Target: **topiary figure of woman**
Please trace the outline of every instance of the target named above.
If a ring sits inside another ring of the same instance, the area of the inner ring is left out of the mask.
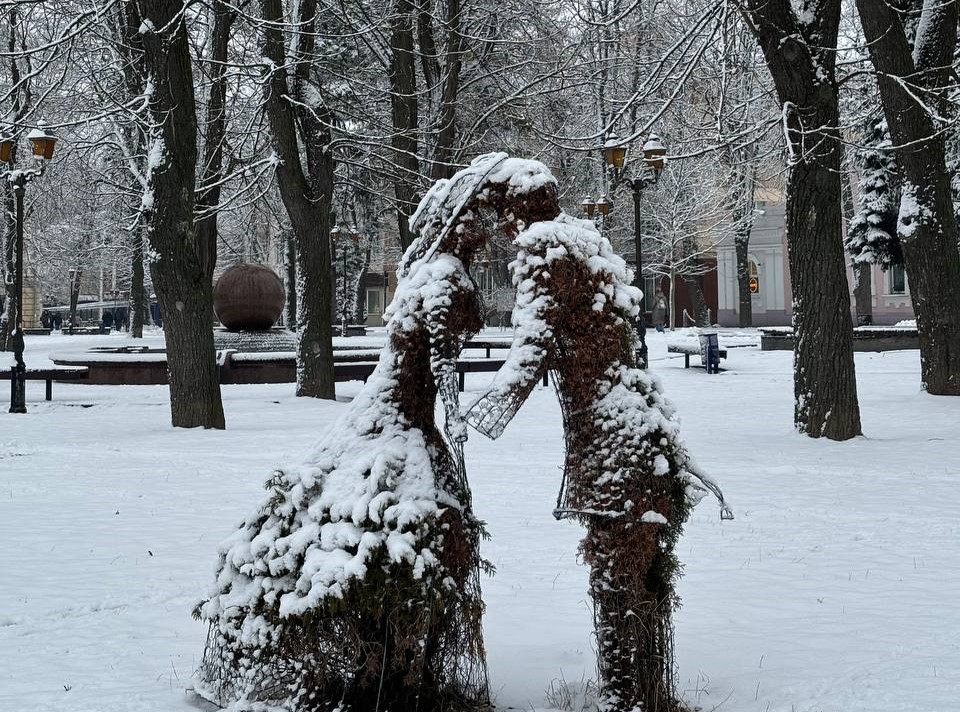
[[[587,529],[580,549],[590,569],[590,591],[594,604],[602,710],[665,712],[683,709],[674,692],[671,614],[678,602],[674,587],[681,568],[673,550],[692,506],[703,496],[705,486],[720,496],[718,488],[698,472],[680,440],[678,424],[655,376],[637,367],[637,341],[633,327],[642,295],[631,284],[625,264],[591,223],[560,214],[555,219],[531,224],[514,239],[519,252],[511,268],[517,295],[513,318],[515,333],[512,349],[490,388],[468,409],[467,422],[491,437],[498,436],[548,368],[553,371],[562,408],[566,438],[565,480],[555,516],[577,518]]]

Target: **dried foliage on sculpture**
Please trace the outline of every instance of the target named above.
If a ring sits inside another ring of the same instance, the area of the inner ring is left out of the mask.
[[[568,448],[558,516],[574,516],[588,528],[581,550],[591,569],[604,709],[674,710],[671,613],[677,602],[673,587],[680,568],[672,551],[691,506],[712,484],[696,472],[679,440],[677,424],[655,378],[636,367],[632,321],[638,310],[639,291],[629,286],[625,265],[591,224],[560,214],[554,178],[543,164],[490,153],[430,190],[409,223],[417,237],[401,262],[396,295],[388,310],[388,340],[376,369],[341,420],[328,429],[303,463],[275,472],[264,501],[221,547],[218,574],[211,596],[196,609],[210,625],[196,690],[215,703],[259,703],[297,712],[412,710],[440,712],[489,708],[481,619],[479,543],[484,529],[473,513],[462,448],[468,430],[459,405],[456,364],[465,341],[482,326],[482,303],[469,269],[488,241],[483,215],[490,212],[520,251],[512,267],[517,294],[514,344],[492,387],[470,408],[466,419],[485,434],[497,437],[548,368],[556,374]],[[437,395],[445,407],[442,433],[434,419]]]
[[[209,599],[198,606],[196,615],[209,622],[208,642],[198,675],[197,692],[216,703],[258,702],[298,711],[467,710],[489,706],[481,621],[479,541],[484,529],[473,513],[461,446],[467,435],[458,404],[456,362],[464,342],[482,326],[481,306],[468,268],[486,240],[480,211],[493,210],[508,233],[543,216],[542,205],[555,205],[554,178],[539,164],[495,154],[479,158],[449,180],[439,182],[425,197],[410,224],[418,236],[402,260],[396,294],[388,312],[388,341],[375,371],[342,418],[323,434],[312,452],[301,464],[278,471],[268,482],[265,501],[222,546],[217,581]],[[440,394],[446,415],[443,435],[435,422],[435,401]]]
[[[498,436],[547,369],[553,371],[563,412],[566,443],[564,478],[555,516],[576,518],[588,529],[580,549],[590,568],[590,591],[594,603],[602,710],[657,710],[663,712],[681,709],[674,688],[671,615],[678,602],[673,588],[681,568],[673,550],[692,506],[710,489],[722,500],[716,486],[697,471],[680,441],[677,423],[655,377],[637,367],[635,334],[631,325],[639,309],[640,291],[630,286],[626,265],[591,223],[560,214],[555,219],[530,225],[517,236],[518,258],[511,266],[518,295],[513,315],[515,334],[512,349],[489,390],[473,403],[467,415],[468,423],[492,437]]]

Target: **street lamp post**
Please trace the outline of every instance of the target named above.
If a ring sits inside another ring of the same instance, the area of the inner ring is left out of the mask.
[[[605,162],[613,170],[612,190],[624,183],[631,188],[634,205],[634,240],[635,266],[633,286],[643,290],[642,264],[641,199],[643,191],[648,187],[656,183],[664,167],[666,150],[658,136],[651,134],[642,147],[643,160],[637,175],[631,177],[624,171],[628,146],[619,140],[615,134],[611,134],[605,143],[602,151]],[[646,368],[648,364],[648,351],[646,341],[646,328],[643,304],[641,303],[637,325],[640,338],[639,360],[641,367]],[[595,207],[601,207],[599,201]]]
[[[41,121],[37,128],[29,132],[27,138],[31,141],[35,167],[26,169],[0,168],[1,174],[13,188],[16,206],[16,225],[14,255],[15,265],[13,304],[14,311],[13,330],[11,337],[14,359],[14,364],[11,369],[11,398],[10,413],[26,413],[25,398],[25,381],[26,369],[24,360],[23,309],[24,247],[23,222],[23,207],[26,184],[44,173],[46,164],[52,157],[57,138],[47,133]],[[10,163],[16,139],[12,137],[0,137],[0,166]]]

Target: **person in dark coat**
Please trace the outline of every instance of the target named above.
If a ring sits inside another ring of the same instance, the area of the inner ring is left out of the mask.
[[[663,332],[667,314],[667,302],[662,292],[657,291],[652,312],[652,321],[658,333]]]

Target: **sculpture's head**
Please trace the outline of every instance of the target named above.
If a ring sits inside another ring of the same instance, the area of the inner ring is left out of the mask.
[[[479,157],[449,179],[438,181],[424,197],[410,221],[411,230],[418,235],[401,262],[400,273],[405,275],[414,263],[440,253],[457,255],[466,265],[470,263],[474,255],[486,246],[488,233],[483,221],[483,212],[492,211],[496,216],[499,229],[511,238],[525,227],[535,222],[552,219],[561,212],[557,196],[556,179],[545,165],[537,161],[513,158],[503,153],[491,153]]]

